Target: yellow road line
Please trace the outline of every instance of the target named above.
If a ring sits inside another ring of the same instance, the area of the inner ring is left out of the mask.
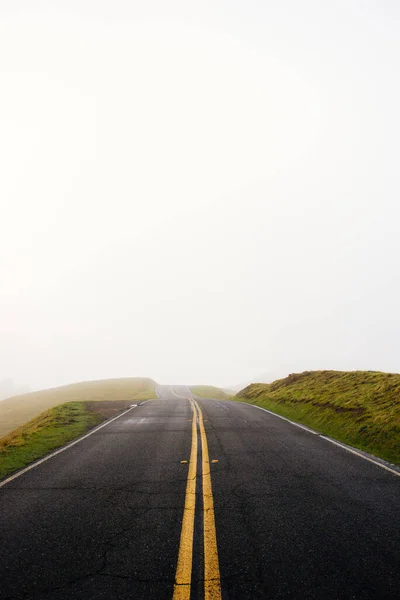
[[[193,411],[191,451],[186,490],[185,503],[182,525],[180,543],[174,588],[173,600],[189,600],[191,591],[191,582],[193,554],[194,521],[195,515],[196,493],[197,455],[198,450],[197,435],[196,412],[193,403],[191,402]]]
[[[203,495],[204,525],[204,594],[205,600],[219,600],[222,598],[221,593],[219,563],[215,524],[214,505],[213,500],[211,478],[210,465],[207,439],[205,431],[202,412],[198,404],[195,400],[194,403],[198,411],[202,450],[202,473]]]

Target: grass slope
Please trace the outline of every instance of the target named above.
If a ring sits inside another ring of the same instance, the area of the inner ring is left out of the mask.
[[[198,396],[204,398],[211,398],[219,400],[225,400],[230,399],[231,395],[228,395],[223,389],[212,386],[208,386],[202,385],[200,386],[194,386],[190,388],[193,393]]]
[[[0,438],[37,416],[45,410],[67,402],[115,400],[144,400],[156,397],[155,390],[155,382],[146,378],[121,378],[78,383],[17,396],[0,401]]]
[[[44,412],[10,434],[0,439],[0,478],[4,477],[38,459],[54,449],[85,433],[86,431],[104,420],[102,416],[88,409],[84,402],[72,402],[60,405]]]
[[[351,445],[400,465],[400,375],[367,371],[344,372],[334,371],[316,371],[290,375],[286,378],[269,384],[252,384],[237,394],[233,399],[258,405],[303,424]]]

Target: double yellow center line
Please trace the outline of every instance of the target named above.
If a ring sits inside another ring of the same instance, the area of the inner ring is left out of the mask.
[[[177,568],[175,579],[173,600],[190,600],[193,556],[194,525],[196,505],[196,486],[198,447],[197,430],[197,420],[199,426],[202,456],[203,525],[204,541],[204,600],[221,600],[220,577],[212,490],[210,466],[207,439],[204,426],[203,415],[200,407],[196,401],[190,400],[193,412],[191,453],[190,458],[185,500]]]

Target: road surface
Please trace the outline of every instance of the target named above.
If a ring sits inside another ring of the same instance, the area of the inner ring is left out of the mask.
[[[0,487],[0,598],[61,600],[127,598],[142,599],[312,599],[341,600],[392,599],[400,597],[400,477],[350,453],[305,430],[257,408],[241,403],[196,399],[185,386],[159,386],[157,399],[145,402],[109,422],[78,443]]]

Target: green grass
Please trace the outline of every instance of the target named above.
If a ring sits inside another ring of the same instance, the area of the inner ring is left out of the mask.
[[[104,420],[100,415],[89,411],[83,402],[72,402],[60,405],[44,412],[32,420],[8,435],[0,439],[0,479],[40,458],[52,450],[61,446],[83,434],[88,430]]]
[[[230,399],[232,394],[230,395],[220,388],[212,386],[199,385],[201,386],[193,386],[190,388],[193,393],[198,396],[204,398],[211,398],[219,400],[226,400]]]
[[[146,378],[121,378],[78,383],[17,396],[0,401],[0,438],[37,416],[45,410],[67,402],[110,400],[146,400],[156,397],[155,390],[155,382]]]
[[[336,439],[381,457],[396,464],[400,464],[400,375],[387,373],[364,371],[347,372],[331,371],[316,371],[293,374],[286,378],[269,384],[252,384],[237,394],[234,399],[263,407],[317,430]]]

